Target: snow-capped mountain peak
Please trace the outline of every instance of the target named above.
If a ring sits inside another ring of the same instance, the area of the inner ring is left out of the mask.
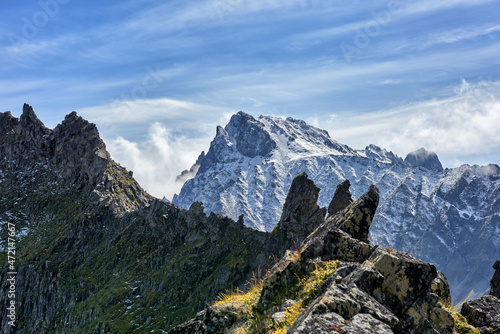
[[[491,265],[500,255],[500,170],[497,165],[483,166],[466,166],[443,170],[436,154],[422,149],[408,154],[406,161],[389,151],[371,144],[362,150],[355,150],[332,139],[327,132],[296,119],[267,116],[254,117],[243,112],[234,114],[225,128],[219,127],[206,156],[200,156],[198,173],[186,182],[178,195],[173,198],[173,203],[187,208],[195,201],[204,202],[206,213],[217,212],[236,219],[243,213],[245,224],[260,230],[271,231],[279,220],[286,195],[294,177],[305,171],[320,189],[319,204],[325,208],[330,203],[337,185],[345,180],[350,180],[352,196],[358,198],[374,183],[380,190],[380,204],[372,225],[370,237],[373,243],[409,252],[418,257],[437,264],[439,270],[443,270],[450,282],[455,303],[488,290],[488,281],[482,277],[492,277]]]

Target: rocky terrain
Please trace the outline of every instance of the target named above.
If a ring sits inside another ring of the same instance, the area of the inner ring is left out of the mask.
[[[319,207],[328,207],[337,185],[348,179],[352,194],[356,198],[362,195],[372,183],[380,189],[380,204],[370,230],[370,239],[372,243],[406,252],[422,260],[433,263],[447,275],[451,287],[453,303],[457,303],[489,293],[489,277],[494,274],[491,266],[500,256],[500,167],[496,165],[478,166],[463,165],[457,168],[443,168],[436,154],[422,149],[409,153],[404,160],[387,150],[371,145],[362,150],[355,150],[332,139],[326,131],[311,126],[300,120],[267,116],[253,117],[243,112],[236,113],[224,128],[218,127],[208,153],[202,153],[189,173],[184,173],[184,179],[189,175],[195,176],[186,182],[178,195],[172,199],[175,204],[188,208],[194,200],[203,202],[208,213],[213,211],[235,219],[244,213],[246,224],[260,230],[271,231],[279,221],[288,190],[295,176],[305,171],[319,188],[318,203]]]
[[[311,197],[309,201],[298,201],[304,193],[317,194],[317,187],[304,173],[294,179],[284,206],[282,218],[272,233],[284,239],[303,239],[298,249],[288,252],[268,273],[260,284],[253,284],[249,292],[225,296],[221,302],[202,311],[193,319],[174,328],[170,333],[180,334],[195,333],[260,333],[266,332],[295,334],[324,333],[388,334],[395,333],[480,333],[450,307],[451,299],[447,278],[431,264],[419,260],[407,254],[378,246],[369,245],[368,234],[379,200],[379,190],[373,184],[364,195],[354,202],[344,201],[347,196],[346,183],[339,186],[330,206],[339,208],[325,220],[325,210],[317,207]],[[489,296],[477,301],[466,303],[462,309],[468,317],[469,321],[481,327],[481,333],[499,333],[498,312],[498,298]],[[467,311],[469,306],[474,311]]]
[[[0,113],[0,178],[1,266],[0,275],[1,333],[38,333],[99,333],[160,332],[188,318],[214,300],[221,291],[240,286],[261,268],[267,268],[272,254],[279,254],[279,243],[269,241],[271,235],[245,227],[242,220],[236,221],[214,214],[207,216],[201,203],[193,203],[188,211],[149,196],[137,183],[131,174],[110,158],[95,126],[72,112],[54,129],[46,128],[29,105],[25,105],[20,119],[13,117],[10,112]],[[10,280],[7,251],[15,246],[15,297],[9,298]],[[16,327],[10,327],[7,308],[13,300],[15,304]],[[14,245],[7,243],[11,226],[15,229]]]
[[[319,204],[320,190],[305,172],[296,176],[286,196],[278,224],[270,233],[246,227],[243,215],[234,220],[214,213],[207,214],[203,203],[194,201],[186,210],[146,194],[132,174],[111,159],[96,127],[72,112],[54,129],[46,128],[29,105],[24,105],[21,118],[13,117],[10,112],[0,113],[0,292],[1,316],[0,329],[2,333],[221,333],[246,329],[250,332],[278,332],[287,329],[292,333],[310,333],[322,330],[333,332],[451,333],[455,330],[476,331],[448,306],[450,299],[446,279],[433,265],[416,259],[406,254],[370,244],[369,234],[381,196],[376,185],[368,185],[364,194],[353,202],[348,182],[340,183],[327,210]],[[491,318],[492,297],[472,308],[487,318],[477,326],[496,331],[496,318]],[[493,294],[498,288],[498,273],[490,285]],[[256,149],[266,151],[272,146],[258,144]]]

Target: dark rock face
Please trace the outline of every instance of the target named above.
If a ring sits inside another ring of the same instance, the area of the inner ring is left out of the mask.
[[[478,328],[482,334],[496,334],[500,333],[500,300],[493,296],[489,295],[464,303],[461,310],[461,314],[467,319],[468,323]]]
[[[345,180],[345,181],[338,185],[333,198],[329,205],[328,210],[328,217],[344,209],[353,202],[351,194],[349,190],[350,184],[349,180]]]
[[[405,157],[405,162],[409,163],[414,166],[419,167],[417,166],[423,167],[429,169],[434,169],[440,171],[444,170],[436,153],[428,151],[424,148],[420,148],[420,149],[410,153]]]
[[[379,191],[377,187],[373,185],[371,185],[368,191],[360,198],[358,200],[347,207],[342,215],[335,215],[328,218],[327,221],[336,225],[340,229],[351,235],[354,238],[366,242],[368,242],[369,229],[373,220],[379,201]]]
[[[229,123],[226,127],[226,130],[229,136],[235,140],[237,150],[242,154],[251,158],[258,156],[264,156],[271,152],[276,147],[276,143],[271,138],[268,132],[262,130],[263,126],[259,121],[250,115],[241,111],[234,115],[233,115]]]
[[[322,223],[325,217],[326,210],[318,206],[317,202],[320,190],[313,181],[309,180],[307,174],[302,173],[297,175],[292,183],[283,208],[283,212],[277,228],[285,232],[289,240],[297,240],[298,244],[318,226]]]
[[[490,295],[494,296],[500,299],[500,261],[496,261],[493,266],[495,270],[495,272],[491,280],[490,285],[491,286]]]

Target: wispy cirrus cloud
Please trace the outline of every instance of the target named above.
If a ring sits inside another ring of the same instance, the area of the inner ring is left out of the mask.
[[[476,38],[481,36],[488,35],[500,31],[500,25],[495,25],[487,24],[489,25],[477,26],[470,26],[466,28],[462,27],[456,29],[448,30],[430,34],[428,37],[427,43],[425,43],[423,47],[427,47],[438,44],[447,44],[459,42],[464,40],[468,40]]]
[[[165,98],[160,99],[116,100],[108,104],[101,105],[79,109],[79,113],[93,122],[104,127],[116,127],[133,125],[142,129],[155,121],[175,123],[168,130],[191,129],[189,130],[198,129],[202,131],[206,129],[206,123],[213,127],[214,123],[224,118],[226,114],[232,112],[229,109],[207,105],[200,104],[192,102]]]
[[[411,1],[404,3],[405,5],[402,9],[403,15],[421,15],[430,13],[438,11],[448,10],[456,8],[472,7],[484,4],[493,3],[495,0],[443,0],[439,1],[427,0],[421,1]]]

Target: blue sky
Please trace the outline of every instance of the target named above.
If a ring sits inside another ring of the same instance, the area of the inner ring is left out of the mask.
[[[201,150],[206,150],[218,124],[225,125],[232,113],[243,110],[257,117],[262,114],[300,118],[329,131],[333,138],[354,148],[362,148],[373,143],[392,151],[403,157],[409,152],[423,146],[438,153],[445,167],[454,167],[464,163],[475,164],[500,163],[500,2],[484,0],[382,0],[365,1],[357,0],[274,0],[110,1],[43,0],[39,1],[0,1],[2,17],[0,24],[0,109],[20,116],[23,103],[30,103],[47,126],[54,127],[72,110],[97,124],[112,156],[135,173],[136,178],[154,195],[171,197],[180,187],[174,181],[177,174],[192,164]]]

